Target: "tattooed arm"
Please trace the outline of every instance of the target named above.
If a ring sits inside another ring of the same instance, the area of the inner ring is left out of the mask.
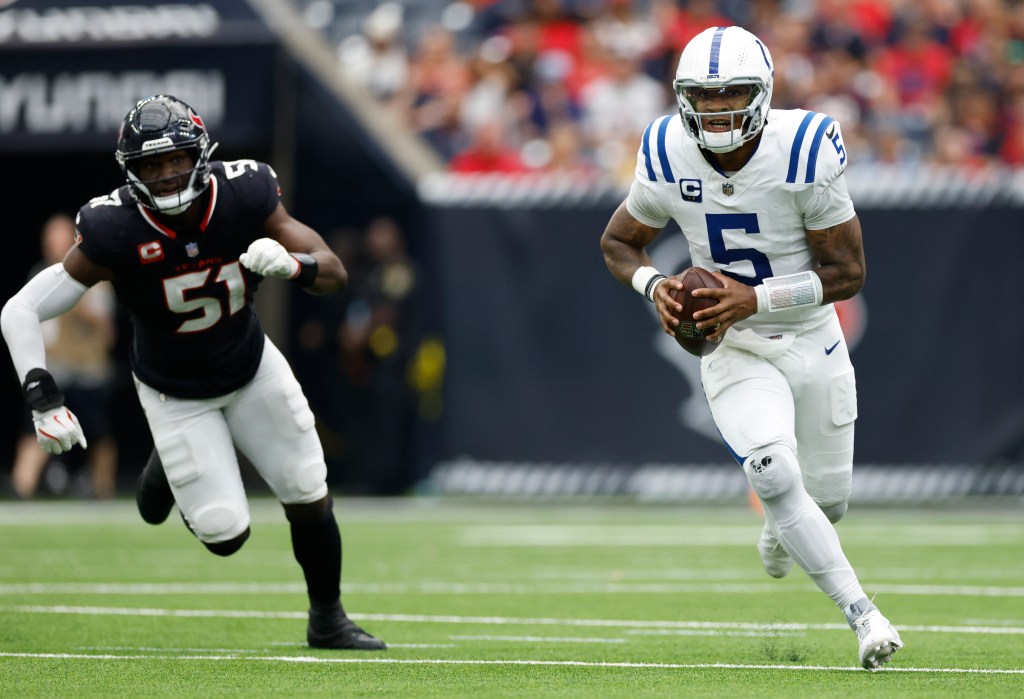
[[[815,270],[822,282],[823,292],[823,304],[851,298],[861,290],[865,281],[866,267],[862,238],[861,226],[858,217],[854,217],[845,222],[822,230],[807,230],[807,238],[812,254],[821,267]]]
[[[606,264],[613,275],[623,284],[631,286],[634,273],[641,267],[651,266],[651,259],[644,249],[660,235],[662,229],[653,228],[638,221],[629,212],[624,201],[613,214],[601,238],[601,247]],[[682,289],[682,283],[677,279],[670,277],[658,283],[653,290],[652,299],[656,305],[661,323],[665,332],[673,336],[679,321],[667,310],[670,306],[678,312],[683,308],[668,295],[669,288]]]

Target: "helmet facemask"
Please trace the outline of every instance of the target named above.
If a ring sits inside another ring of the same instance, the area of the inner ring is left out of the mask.
[[[763,126],[768,109],[769,90],[759,79],[744,79],[740,78],[718,85],[702,84],[692,80],[676,79],[673,84],[683,124],[689,134],[704,148],[713,152],[728,152],[734,150],[757,135]],[[745,92],[746,98],[745,103],[740,109],[701,111],[710,99],[735,102],[742,98]],[[710,121],[728,121],[727,130],[716,130]],[[728,96],[733,94],[733,99],[729,101]]]

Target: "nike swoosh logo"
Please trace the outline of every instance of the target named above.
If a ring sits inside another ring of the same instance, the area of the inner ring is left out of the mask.
[[[830,355],[837,347],[840,343],[840,341],[838,341],[830,347],[824,349],[826,355]]]

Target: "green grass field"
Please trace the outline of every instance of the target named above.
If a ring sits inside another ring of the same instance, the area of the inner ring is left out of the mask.
[[[304,645],[306,598],[280,506],[264,499],[253,502],[253,535],[238,555],[216,558],[191,537],[176,517],[157,528],[140,522],[131,501],[0,503],[0,697],[374,696],[395,697],[1024,697],[1024,509],[1020,504],[922,511],[853,507],[839,528],[847,554],[875,602],[899,628],[907,645],[881,673],[857,668],[857,643],[841,614],[799,570],[778,582],[762,572],[754,545],[761,527],[757,514],[742,508],[646,507],[612,501],[582,505],[567,500],[520,504],[405,499],[337,502],[336,509],[345,539],[344,599],[352,617],[391,646],[382,653],[314,651]]]

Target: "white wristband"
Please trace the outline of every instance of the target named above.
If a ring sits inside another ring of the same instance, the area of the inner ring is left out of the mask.
[[[764,279],[763,284],[754,288],[757,298],[757,312],[773,312],[790,308],[821,305],[823,298],[823,289],[820,277],[814,271],[807,271],[794,274]]]
[[[649,266],[640,266],[634,273],[632,277],[632,285],[635,290],[649,300],[653,302],[653,293],[658,283],[659,283],[667,277],[654,268]]]

